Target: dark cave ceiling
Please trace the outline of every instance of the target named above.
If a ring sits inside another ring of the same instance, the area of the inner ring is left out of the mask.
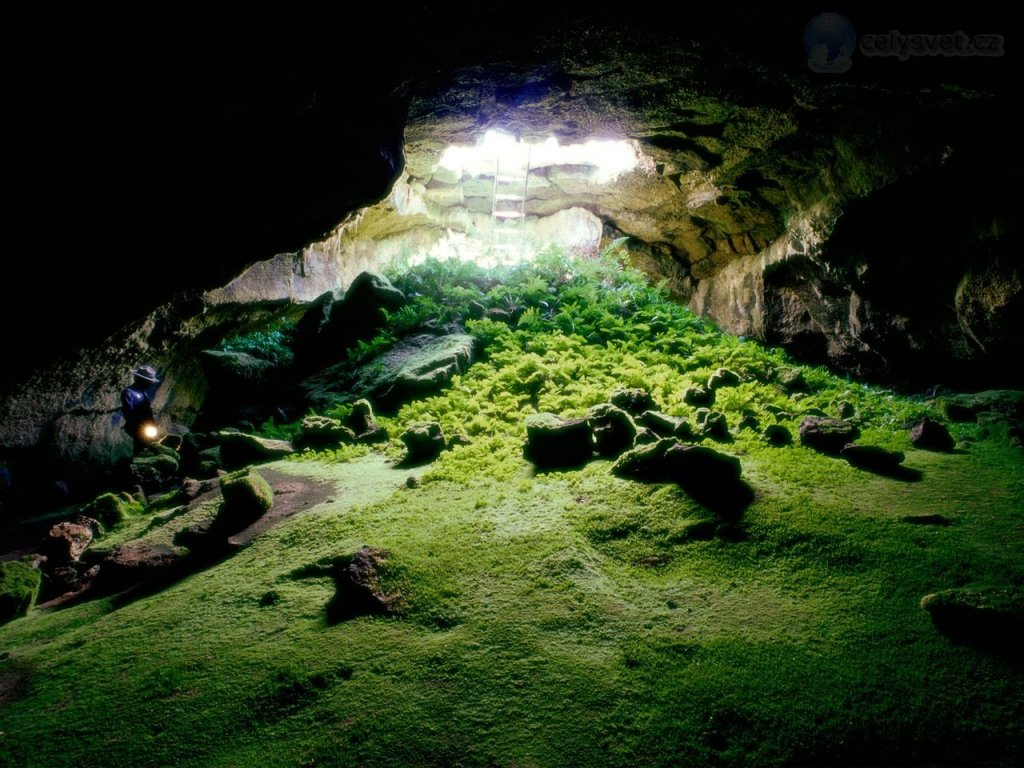
[[[580,3],[520,3],[503,13],[468,2],[398,3],[359,12],[341,3],[288,4],[288,11],[178,5],[163,15],[153,8],[37,5],[15,11],[5,52],[12,139],[5,171],[16,203],[8,213],[12,233],[0,299],[7,338],[5,374],[10,376],[76,346],[94,342],[182,289],[218,286],[245,264],[300,246],[323,235],[351,209],[383,197],[400,168],[406,82],[485,61],[515,61],[522,65],[557,40],[572,40],[582,48],[611,34],[627,47],[634,33],[662,35],[666,42],[695,40],[708,60],[727,61],[738,55],[755,67],[809,79],[800,39],[805,22],[823,9],[817,4],[799,4],[780,11],[767,4],[632,6],[613,19]],[[882,81],[891,92],[914,94],[941,81],[1012,93],[1017,66],[1011,52],[1000,60],[928,59],[893,67],[891,61],[860,59],[848,82]],[[1011,35],[1009,16],[992,9],[915,7],[879,3],[839,8],[862,29],[983,29]],[[821,88],[842,89],[843,83],[819,80]],[[771,100],[774,94],[761,91],[749,98]]]

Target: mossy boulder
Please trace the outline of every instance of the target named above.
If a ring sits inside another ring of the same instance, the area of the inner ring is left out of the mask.
[[[25,615],[32,609],[38,596],[42,580],[40,571],[25,562],[17,561],[0,562],[0,625]]]
[[[132,459],[129,471],[132,483],[151,489],[168,481],[177,473],[180,463],[180,456],[177,451],[167,446],[153,443]]]
[[[106,592],[120,591],[141,583],[168,576],[174,569],[182,564],[188,555],[188,550],[167,544],[146,542],[130,542],[118,546],[101,561],[95,584],[100,590]]]
[[[660,411],[650,410],[643,413],[640,419],[641,423],[660,437],[675,437],[682,440],[688,440],[693,438],[693,430],[689,423],[683,418],[671,416]]]
[[[742,470],[739,459],[703,446],[685,445],[674,439],[664,439],[652,445],[639,446],[621,456],[612,469],[614,475],[649,482],[674,482],[696,500],[727,522],[736,522],[753,499],[753,492],[741,479]]]
[[[104,527],[111,528],[122,522],[130,516],[142,511],[143,505],[126,492],[106,493],[99,496],[84,506],[81,510],[82,515],[99,521]]]
[[[406,447],[406,455],[401,462],[405,465],[414,465],[426,463],[435,460],[446,448],[446,441],[440,424],[435,421],[424,421],[410,424],[402,434],[401,439]]]
[[[738,386],[741,382],[740,376],[736,373],[726,368],[719,368],[710,376],[706,386],[711,390],[716,390],[722,388]]]
[[[610,397],[609,402],[632,416],[639,416],[646,411],[656,411],[658,407],[649,391],[639,388],[621,388],[614,391]]]
[[[345,426],[354,431],[356,442],[371,443],[387,442],[388,438],[387,430],[380,426],[376,419],[372,405],[367,399],[358,399],[352,406],[351,412],[345,421]]]
[[[857,426],[846,420],[826,418],[815,416],[809,416],[804,418],[799,427],[800,444],[830,455],[838,455],[846,445],[851,443],[860,436],[860,431]]]
[[[216,527],[222,532],[229,534],[235,533],[245,528],[273,507],[274,500],[273,491],[267,481],[251,467],[221,476],[220,487],[223,497],[223,502],[216,518]]]
[[[688,405],[696,407],[711,407],[715,402],[715,390],[709,388],[703,385],[698,385],[685,390],[682,396],[682,401]]]
[[[220,452],[224,468],[229,469],[237,469],[251,464],[269,461],[285,457],[295,452],[295,446],[289,441],[272,439],[244,433],[223,431],[215,434],[220,446]]]
[[[707,437],[720,441],[727,441],[731,440],[731,436],[728,427],[727,419],[723,413],[716,411],[712,411],[705,409],[698,409],[697,420],[701,435]]]
[[[343,443],[353,442],[357,436],[353,430],[343,425],[341,421],[330,417],[315,415],[308,415],[301,421],[301,434],[298,442],[302,445],[317,448],[335,447]]]
[[[385,325],[386,319],[383,310],[394,312],[406,303],[406,298],[385,276],[374,272],[363,272],[358,275],[348,287],[342,300],[329,302],[329,314],[319,325],[317,339],[317,352],[326,359],[338,359],[344,351],[355,345],[357,341],[371,338]]]
[[[633,446],[637,433],[637,427],[630,415],[625,410],[610,403],[606,403],[591,407],[586,414],[587,423],[593,435],[595,449],[599,456],[608,458],[616,456]]]
[[[527,440],[524,449],[525,458],[539,468],[562,468],[580,466],[592,458],[594,446],[592,433],[585,419],[563,419],[554,414],[542,412],[528,416],[525,421]]]
[[[668,482],[672,479],[668,473],[668,469],[663,460],[665,454],[669,448],[680,444],[676,439],[665,438],[653,443],[638,446],[621,455],[612,467],[611,473],[619,477],[628,478],[648,482]]]
[[[803,392],[808,392],[808,386],[803,373],[800,369],[794,368],[780,370],[776,377],[776,381],[783,390],[788,393]]]
[[[793,438],[791,433],[788,428],[780,424],[774,424],[765,428],[763,435],[766,442],[770,445],[780,447],[792,444]]]

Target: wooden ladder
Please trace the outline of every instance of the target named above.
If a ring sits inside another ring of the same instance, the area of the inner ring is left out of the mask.
[[[505,158],[504,164],[500,153],[496,156],[491,213],[491,249],[496,252],[500,264],[521,260],[525,239],[526,202],[528,193],[531,155],[528,143],[525,148],[525,156],[524,160]]]

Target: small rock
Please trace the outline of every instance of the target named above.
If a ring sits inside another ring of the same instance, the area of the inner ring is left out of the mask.
[[[472,441],[466,433],[458,432],[449,437],[446,444],[446,449],[450,450],[457,446],[467,446],[472,444]]]
[[[224,499],[216,518],[216,528],[229,535],[241,531],[273,507],[274,497],[271,487],[261,475],[251,468],[246,468],[221,477],[219,482]]]
[[[468,313],[470,318],[475,319],[480,319],[484,318],[487,310],[487,307],[482,303],[475,300],[470,300],[468,307]]]
[[[923,417],[910,428],[910,442],[914,447],[925,450],[944,452],[951,452],[954,448],[954,440],[945,426],[927,417]]]
[[[201,495],[216,490],[219,486],[219,478],[209,478],[200,480],[191,478],[186,478],[182,481],[181,488],[181,495],[185,500],[190,501]]]
[[[855,415],[856,409],[854,405],[847,401],[834,401],[831,405],[834,416],[840,419],[850,419]]]
[[[823,409],[815,407],[811,407],[803,411],[803,416],[813,416],[823,418],[829,418],[829,414],[824,411]]]
[[[87,526],[69,522],[63,522],[55,525],[48,531],[43,551],[47,558],[48,566],[52,567],[65,566],[70,563],[77,562],[93,540],[93,531]]]
[[[608,458],[616,456],[633,446],[637,432],[637,427],[630,415],[623,409],[611,404],[600,404],[589,408],[586,417],[588,426],[593,434],[595,449],[600,456]]]
[[[746,413],[741,419],[738,424],[738,428],[740,431],[744,430],[748,430],[756,432],[760,431],[760,422],[758,418],[751,413]]]
[[[525,458],[539,468],[561,468],[579,466],[590,460],[593,454],[593,436],[585,419],[563,419],[554,414],[544,412],[528,416],[525,421],[527,440],[524,450]]]
[[[709,407],[713,405],[715,401],[715,391],[702,385],[698,385],[685,390],[682,397],[683,402],[692,406],[704,406]]]
[[[693,431],[689,423],[684,419],[653,410],[648,410],[641,417],[641,423],[660,437],[676,437],[682,440],[692,439]]]
[[[803,372],[798,369],[784,369],[778,373],[776,380],[785,392],[806,392],[808,388]]]
[[[355,441],[365,443],[374,443],[383,442],[388,439],[387,431],[379,425],[375,417],[371,403],[365,399],[360,399],[353,403],[351,413],[346,420],[345,424],[355,435]]]
[[[719,368],[712,374],[707,383],[707,389],[714,390],[727,387],[734,387],[739,385],[741,381],[740,377],[737,373],[725,368]]]
[[[656,411],[657,407],[649,391],[639,388],[622,388],[617,390],[610,396],[610,403],[620,409],[633,416],[639,416],[646,411]]]
[[[418,488],[420,484],[418,479],[414,476],[408,476],[405,482],[405,486],[409,489],[413,489]]]
[[[780,447],[792,444],[793,440],[791,432],[784,425],[777,424],[767,426],[763,434],[764,438],[769,445]]]
[[[634,442],[635,445],[645,445],[657,442],[660,438],[655,432],[645,427],[637,428],[636,436]]]
[[[731,436],[729,432],[727,420],[723,413],[715,411],[709,411],[701,421],[702,435],[706,436],[719,441],[727,441],[731,440]]]
[[[803,419],[799,427],[800,442],[804,445],[824,453],[836,455],[848,444],[853,442],[861,434],[857,426],[847,421],[811,416]]]
[[[393,614],[400,611],[404,603],[404,597],[398,593],[385,593],[382,588],[380,571],[387,563],[389,556],[385,550],[364,546],[349,558],[340,558],[331,569],[337,591],[327,606],[328,622],[335,623],[363,615]]]
[[[427,463],[436,459],[446,447],[445,438],[439,423],[435,421],[426,421],[410,424],[401,436],[402,441],[406,447],[406,454],[402,461],[403,465],[413,465]]]

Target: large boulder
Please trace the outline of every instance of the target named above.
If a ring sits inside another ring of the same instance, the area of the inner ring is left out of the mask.
[[[295,446],[289,441],[266,438],[245,433],[222,431],[215,435],[220,447],[220,455],[225,469],[236,469],[250,464],[270,461],[282,458],[295,452]]]
[[[440,390],[449,384],[455,375],[465,372],[474,359],[474,338],[467,334],[456,333],[445,335],[420,334],[404,338],[385,351],[354,366],[350,363],[339,363],[306,378],[301,385],[308,399],[315,407],[324,408],[372,396],[382,409],[391,410],[409,400]]]
[[[801,444],[827,454],[838,455],[845,446],[860,437],[860,430],[856,425],[846,420],[826,418],[814,416],[807,416],[801,423],[798,430]]]
[[[741,466],[738,459],[707,447],[686,445],[672,439],[664,439],[654,444],[639,446],[622,455],[613,466],[612,471],[614,475],[650,482],[675,482],[696,500],[717,514],[720,518],[729,522],[737,520],[753,498],[752,490],[741,480]]]
[[[257,472],[249,467],[220,477],[220,486],[223,497],[223,502],[217,515],[215,525],[219,530],[229,535],[245,528],[273,507],[274,499],[273,491],[268,482]]]
[[[118,546],[101,561],[95,584],[102,591],[120,591],[140,583],[162,578],[168,578],[183,562],[189,553],[186,549],[165,544],[145,542],[131,542]]]
[[[0,625],[27,614],[33,607],[38,596],[41,584],[41,572],[25,562],[17,561],[0,562]]]
[[[608,458],[616,456],[633,446],[637,433],[637,427],[629,413],[614,405],[607,403],[591,407],[586,414],[587,423],[593,433],[595,449],[599,456]]]
[[[348,427],[344,426],[340,420],[329,417],[316,415],[308,415],[302,419],[299,443],[304,446],[319,448],[335,447],[343,443],[353,442],[356,437],[355,432]]]
[[[331,303],[329,316],[320,328],[318,347],[321,354],[338,359],[358,341],[372,338],[386,323],[385,311],[392,312],[403,306],[406,301],[404,294],[393,286],[387,278],[375,272],[363,272],[354,279],[347,289],[343,300]]]
[[[430,462],[437,458],[446,448],[446,441],[440,424],[435,421],[426,421],[410,424],[401,436],[402,441],[406,447],[406,454],[401,463],[408,466],[422,464]]]
[[[563,419],[552,413],[539,413],[528,416],[525,421],[527,439],[524,449],[525,458],[539,468],[562,468],[579,466],[590,460],[593,454],[593,436],[586,419]]]
[[[788,428],[780,424],[774,424],[766,427],[763,433],[763,437],[768,444],[777,447],[786,446],[792,444],[793,440],[792,435]]]

